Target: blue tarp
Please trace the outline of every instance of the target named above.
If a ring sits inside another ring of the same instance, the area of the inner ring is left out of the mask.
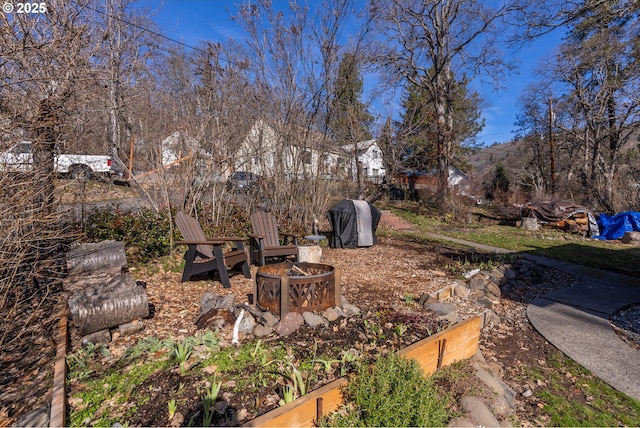
[[[606,214],[600,214],[597,221],[600,232],[600,236],[594,236],[593,238],[605,240],[614,240],[622,238],[626,232],[631,232],[633,231],[640,232],[640,212],[628,211],[610,216]]]

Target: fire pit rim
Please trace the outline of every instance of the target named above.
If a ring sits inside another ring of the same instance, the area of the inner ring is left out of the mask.
[[[321,277],[335,271],[335,266],[320,263],[298,262],[292,262],[288,261],[275,264],[265,265],[258,268],[258,273],[262,276],[274,279],[280,279],[284,276],[291,278],[306,278],[308,279]],[[327,269],[320,273],[308,275],[292,275],[286,274],[286,271],[292,269],[294,265],[303,269],[306,267],[321,267]],[[272,273],[267,273],[268,268],[272,269],[280,266],[285,267],[285,274],[281,275],[277,275]]]
[[[287,261],[280,263],[262,266],[257,270],[254,282],[254,302],[259,309],[270,311],[275,314],[279,313],[281,317],[290,312],[321,311],[330,307],[340,305],[340,280],[339,269],[331,265],[316,263]],[[308,296],[316,296],[325,295],[323,300],[304,300],[305,304],[294,304],[290,299],[297,299],[293,296],[301,297],[303,289],[312,293]],[[290,272],[294,265],[307,270],[320,269],[319,273],[308,275],[303,274],[297,275]],[[289,297],[283,300],[283,289]],[[278,274],[264,272],[279,270]]]

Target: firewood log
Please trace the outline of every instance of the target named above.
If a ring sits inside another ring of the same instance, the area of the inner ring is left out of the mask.
[[[72,248],[67,254],[67,268],[70,274],[85,272],[91,272],[106,268],[125,268],[127,265],[124,243],[119,241],[103,241],[96,243],[83,243]]]
[[[68,303],[72,320],[78,329],[80,335],[84,335],[108,328],[113,328],[137,319],[146,318],[149,314],[149,305],[145,288],[137,285],[135,280],[127,273],[116,275],[109,283],[93,286],[83,289],[70,297]]]

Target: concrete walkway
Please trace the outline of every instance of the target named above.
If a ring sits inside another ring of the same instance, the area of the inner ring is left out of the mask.
[[[611,315],[625,306],[640,302],[640,279],[614,273],[538,257],[526,256],[541,264],[560,269],[575,275],[579,281],[577,285],[549,293],[532,301],[527,307],[527,316],[534,327],[551,343],[575,361],[618,390],[640,401],[640,352],[622,341],[613,330],[609,322]]]
[[[640,278],[623,275],[537,256],[526,254],[522,256],[539,264],[567,272],[577,277],[578,281],[577,285],[549,293],[532,301],[527,308],[527,317],[535,329],[551,343],[568,356],[614,388],[637,400],[640,400],[640,352],[620,339],[611,326],[609,321],[611,316],[620,309],[631,304],[640,303]],[[508,254],[507,250],[435,234],[429,234],[434,238],[450,241],[488,251]]]

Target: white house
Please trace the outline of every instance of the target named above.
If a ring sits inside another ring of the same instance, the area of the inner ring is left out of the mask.
[[[284,127],[278,130],[261,120],[257,120],[253,125],[233,160],[235,170],[249,171],[262,176],[271,177],[284,173],[287,177],[304,176],[329,177],[349,177],[350,154],[339,148],[332,148],[323,135],[305,129]]]
[[[382,152],[378,144],[376,139],[366,140],[355,144],[343,145],[342,148],[352,161],[352,173],[355,177],[356,172],[354,162],[357,153],[358,166],[360,167],[365,179],[374,182],[381,182],[385,174],[385,169],[382,156]]]
[[[385,170],[381,151],[376,139],[336,147],[327,142],[323,135],[302,129],[286,129],[277,131],[270,125],[263,121],[257,121],[251,129],[235,158],[235,169],[248,171],[265,176],[273,176],[279,172],[284,172],[289,176],[300,176],[307,175],[355,180],[357,176],[358,166],[367,181],[380,182],[385,174]]]
[[[174,164],[178,160],[192,155],[200,150],[197,140],[187,135],[181,131],[176,131],[161,141],[161,161],[163,166],[166,166],[170,164]]]

